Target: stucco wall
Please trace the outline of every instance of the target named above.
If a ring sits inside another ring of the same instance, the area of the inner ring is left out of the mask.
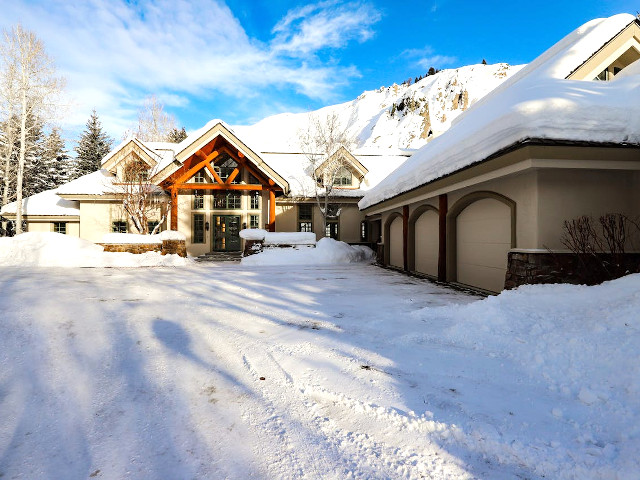
[[[638,201],[638,191],[640,187],[638,172],[594,170],[549,170],[539,172],[539,239],[538,248],[564,249],[561,240],[563,222],[583,215],[589,215],[597,218],[604,213],[622,213],[635,217],[640,215],[640,205]]]

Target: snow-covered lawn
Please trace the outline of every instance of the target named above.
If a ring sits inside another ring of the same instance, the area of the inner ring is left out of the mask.
[[[640,274],[597,287],[551,286],[528,287],[484,300],[369,265],[274,267],[212,264],[171,268],[107,269],[0,268],[0,478],[93,478],[188,479],[305,478],[312,479],[377,478],[590,479],[640,477],[640,335],[639,330]]]

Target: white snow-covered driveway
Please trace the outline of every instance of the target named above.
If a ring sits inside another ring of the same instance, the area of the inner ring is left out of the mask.
[[[249,268],[236,265],[200,265],[181,269],[0,269],[0,477],[33,479],[130,478],[148,479],[293,478],[324,479],[363,478],[523,478],[573,478],[577,467],[614,469],[619,454],[604,451],[588,466],[587,445],[574,442],[589,418],[587,406],[548,388],[547,382],[494,348],[471,348],[446,340],[440,306],[475,302],[477,298],[371,266]],[[431,306],[435,314],[428,321],[412,312]]]

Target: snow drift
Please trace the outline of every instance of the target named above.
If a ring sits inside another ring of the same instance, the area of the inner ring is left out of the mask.
[[[57,233],[50,233],[28,232],[14,237],[0,238],[0,266],[70,267],[139,267],[162,266],[182,266],[192,261],[173,254],[164,256],[157,252],[149,252],[142,254],[104,252],[103,247],[82,239]]]
[[[329,238],[322,238],[317,243],[315,248],[294,249],[292,248],[282,248],[266,249],[260,253],[242,258],[242,265],[323,265],[357,263],[372,263],[374,260],[374,252],[369,248],[365,246],[352,246],[346,243]]]

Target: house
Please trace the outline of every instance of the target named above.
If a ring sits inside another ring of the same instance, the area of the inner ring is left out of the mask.
[[[563,222],[582,215],[598,216],[611,211],[637,217],[640,213],[640,46],[640,23],[635,16],[623,14],[588,22],[560,41],[461,115],[448,131],[419,150],[395,171],[369,191],[359,203],[369,222],[382,231],[382,255],[384,263],[402,270],[421,273],[443,281],[458,283],[494,292],[513,286],[530,281],[532,276],[541,275],[551,256],[565,248],[561,241]],[[526,264],[515,268],[514,262],[525,258]]]
[[[123,207],[123,196],[132,188],[131,167],[141,165],[148,176],[144,179],[157,197],[165,197],[171,209],[165,212],[161,204],[148,217],[150,230],[161,222],[161,229],[177,230],[185,234],[188,253],[195,256],[214,251],[239,251],[244,247],[238,231],[245,228],[265,228],[272,231],[314,231],[318,237],[329,236],[352,243],[368,242],[369,231],[363,230],[364,214],[359,211],[357,204],[367,190],[407,159],[409,153],[381,154],[373,151],[354,155],[342,147],[333,156],[340,157],[340,169],[334,183],[329,210],[331,214],[324,232],[322,217],[315,196],[316,188],[306,155],[299,152],[283,151],[262,152],[237,136],[233,129],[220,120],[213,120],[180,143],[145,142],[131,137],[112,150],[102,161],[102,169],[67,183],[55,189],[23,199],[23,212],[28,231],[54,231],[101,243],[105,233],[118,232],[138,233]],[[10,220],[15,219],[17,204],[13,202],[3,207],[0,213]]]

